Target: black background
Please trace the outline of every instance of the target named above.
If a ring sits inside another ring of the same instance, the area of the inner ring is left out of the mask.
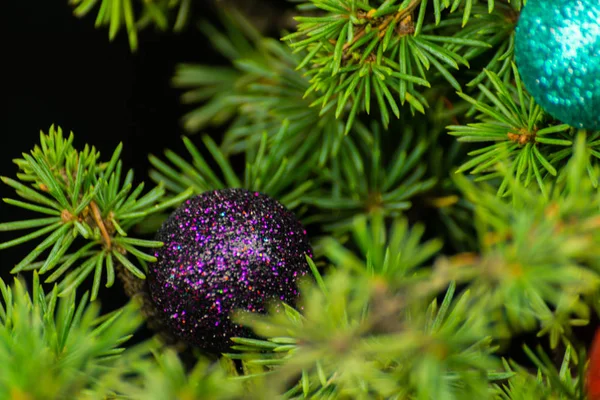
[[[180,137],[183,133],[179,120],[186,110],[179,102],[179,91],[171,87],[170,80],[177,62],[197,62],[217,64],[224,62],[212,49],[201,33],[190,23],[183,33],[161,32],[149,28],[141,33],[137,53],[131,53],[124,30],[110,43],[107,28],[94,28],[94,14],[82,19],[75,18],[67,1],[32,0],[6,2],[1,13],[4,18],[1,57],[3,68],[3,80],[0,143],[0,175],[14,177],[17,169],[12,160],[31,150],[39,141],[40,129],[47,133],[51,124],[60,125],[65,132],[74,131],[75,145],[80,148],[87,143],[96,147],[101,153],[103,159],[108,159],[119,142],[123,142],[122,159],[125,167],[134,169],[137,181],[147,180],[148,154],[161,154],[166,147],[182,150]],[[12,280],[9,271],[35,244],[30,243],[0,251],[0,278]],[[0,222],[39,217],[34,213],[2,203],[0,205]],[[102,289],[101,301],[107,310],[120,305],[126,300],[118,283],[111,290]],[[194,13],[195,19],[214,19],[215,12],[207,5],[196,6]],[[0,183],[0,197],[15,197],[12,188]],[[0,242],[16,237],[17,232],[0,233]]]

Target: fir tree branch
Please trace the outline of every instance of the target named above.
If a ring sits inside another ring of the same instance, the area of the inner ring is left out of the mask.
[[[457,90],[461,91],[461,86],[449,69],[459,69],[459,65],[470,66],[465,57],[458,52],[460,44],[475,48],[480,47],[485,48],[491,45],[474,38],[464,38],[448,36],[423,34],[422,30],[428,2],[419,0],[395,1],[384,1],[376,8],[364,2],[340,0],[313,0],[314,6],[327,12],[323,17],[297,17],[299,30],[284,37],[294,50],[308,53],[301,65],[311,63],[313,68],[309,72],[311,85],[308,91],[321,93],[317,103],[324,109],[336,106],[336,117],[340,116],[352,93],[358,90],[358,94],[352,97],[351,116],[362,110],[370,113],[370,94],[374,93],[379,109],[383,126],[387,127],[390,121],[390,111],[399,119],[400,110],[396,97],[402,106],[408,101],[412,114],[417,111],[423,113],[429,103],[415,85],[430,87],[428,70],[432,67],[444,79]],[[442,0],[434,0],[438,17]],[[453,10],[460,6],[460,1],[454,1]],[[450,3],[444,2],[443,7],[449,7]],[[449,20],[446,27],[455,22]]]
[[[542,190],[528,189],[508,171],[505,171],[513,198],[512,204],[497,198],[490,187],[477,186],[463,177],[456,178],[465,195],[476,207],[476,219],[482,250],[480,255],[472,259],[461,269],[471,282],[471,289],[489,308],[503,309],[503,316],[499,324],[517,329],[532,330],[537,329],[540,335],[549,335],[551,347],[556,347],[559,342],[569,343],[569,334],[572,325],[586,325],[593,305],[593,295],[600,285],[600,246],[600,234],[597,228],[600,220],[600,193],[587,173],[590,154],[586,152],[586,141],[583,134],[578,134],[574,148],[574,155],[550,190],[550,183],[544,185],[547,196],[540,196]]]
[[[374,212],[381,212],[386,216],[396,216],[411,207],[410,199],[431,189],[436,183],[435,178],[425,178],[426,165],[421,162],[429,145],[428,141],[414,129],[412,125],[405,125],[405,130],[401,135],[400,144],[392,147],[397,149],[391,159],[385,159],[385,148],[390,148],[389,141],[394,139],[383,137],[379,124],[373,123],[370,130],[361,124],[355,124],[355,134],[346,138],[339,154],[330,161],[328,167],[320,172],[325,180],[316,191],[306,196],[303,201],[318,207],[319,212],[307,219],[306,223],[318,221],[327,230],[347,231],[353,217],[359,214],[370,214]]]
[[[483,84],[488,90],[492,87],[491,81],[487,79],[486,70],[496,73],[501,80],[508,83],[512,74],[511,65],[513,61],[514,35],[520,4],[514,1],[509,4],[504,4],[496,1],[492,12],[485,5],[474,5],[471,10],[475,18],[470,19],[469,24],[458,31],[452,28],[458,24],[461,17],[457,16],[445,18],[439,27],[443,29],[448,24],[449,30],[457,41],[449,46],[452,51],[465,51],[465,59],[476,61],[485,56],[489,60],[483,70],[475,69],[470,70],[465,73],[471,79],[466,85],[467,89],[477,101],[484,101],[486,95],[477,89],[477,84]],[[490,44],[492,49],[468,46],[468,39],[476,39]],[[472,117],[478,111],[472,104],[465,116]],[[428,25],[423,28],[423,32],[433,32],[434,26]]]
[[[191,367],[186,367],[173,349],[168,348],[161,351],[154,351],[154,357],[141,359],[135,355],[125,366],[115,380],[118,392],[124,398],[136,400],[192,399],[225,400],[241,399],[243,386],[229,376],[230,370],[236,368],[224,359],[219,362],[212,362],[202,357]]]
[[[139,30],[149,25],[153,25],[164,31],[172,24],[175,31],[183,29],[189,17],[192,0],[156,0],[150,1],[128,0],[69,0],[70,5],[74,7],[73,14],[80,18],[90,14],[95,7],[99,6],[95,22],[96,28],[103,27],[108,27],[110,41],[114,40],[119,31],[124,28],[127,32],[129,44],[132,51],[137,51]],[[170,16],[174,16],[174,22],[169,22]]]
[[[493,390],[494,398],[499,400],[518,399],[553,398],[578,399],[584,398],[583,380],[574,376],[574,372],[583,377],[583,363],[575,363],[578,357],[582,358],[583,354],[578,356],[572,346],[567,346],[559,370],[541,348],[537,348],[537,355],[525,345],[525,352],[538,368],[537,375],[533,375],[522,367],[513,362],[509,363],[505,361],[506,370],[514,371],[515,375],[505,384],[496,385]]]
[[[317,155],[309,151],[317,144],[312,141],[306,141],[298,148],[286,140],[290,123],[285,120],[277,134],[270,138],[266,132],[262,135],[258,148],[251,147],[245,148],[246,166],[242,179],[235,172],[227,156],[209,136],[202,136],[203,143],[215,162],[219,165],[222,178],[217,176],[209,166],[209,162],[203,156],[201,151],[193,144],[192,140],[186,137],[182,138],[191,156],[190,163],[168,149],[164,154],[172,166],[154,156],[150,156],[150,161],[154,168],[149,174],[153,180],[177,195],[191,187],[198,194],[211,190],[222,189],[228,187],[243,187],[249,190],[261,192],[278,199],[290,209],[298,208],[302,203],[302,197],[313,185],[312,174]]]
[[[323,290],[309,284],[302,289],[302,314],[286,306],[283,312],[274,310],[267,316],[255,316],[243,314],[238,318],[267,340],[233,339],[238,344],[235,348],[243,353],[226,354],[229,358],[242,360],[246,371],[243,380],[263,378],[268,387],[287,398],[326,397],[382,397],[409,396],[446,399],[485,398],[488,391],[486,374],[501,379],[511,375],[491,373],[499,364],[490,355],[491,347],[487,338],[485,317],[468,312],[468,293],[453,301],[454,286],[449,289],[440,307],[434,301],[427,307],[414,297],[394,295],[383,288],[380,281],[367,280],[363,277],[351,278],[343,269],[325,275]]]
[[[64,139],[61,128],[51,127],[48,136],[41,132],[40,143],[30,154],[23,154],[23,158],[15,160],[21,172],[17,174],[18,180],[2,178],[3,182],[12,187],[24,201],[5,199],[6,203],[41,213],[55,216],[0,224],[0,230],[9,231],[28,229],[37,229],[33,232],[0,244],[0,249],[15,246],[37,238],[46,237],[14,267],[12,273],[36,268],[41,275],[53,271],[46,281],[51,282],[59,281],[58,287],[60,295],[65,295],[80,285],[93,272],[94,282],[91,299],[96,299],[104,270],[108,271],[106,285],[111,286],[113,282],[111,266],[115,260],[121,263],[136,276],[143,278],[145,274],[126,257],[131,254],[140,261],[155,261],[154,257],[137,248],[142,247],[161,247],[160,242],[129,238],[126,233],[146,216],[176,205],[191,194],[191,190],[183,191],[173,198],[161,202],[165,191],[160,185],[141,197],[143,183],[132,190],[133,172],[129,171],[122,180],[122,167],[119,157],[123,146],[119,145],[108,162],[99,162],[100,154],[92,147],[87,146],[80,152],[72,146],[73,134]],[[88,241],[83,246],[71,253],[69,251],[78,236]]]
[[[542,195],[548,195],[544,190],[544,182],[557,174],[557,170],[561,165],[557,162],[566,159],[572,152],[571,128],[567,125],[554,125],[524,89],[515,65],[513,63],[512,68],[515,79],[515,85],[507,85],[500,80],[497,74],[490,71],[485,71],[496,92],[492,93],[482,84],[477,85],[486,98],[485,102],[478,101],[465,94],[458,94],[470,103],[481,113],[478,117],[482,122],[465,125],[453,125],[448,127],[451,135],[458,136],[460,141],[471,142],[493,142],[496,143],[473,151],[468,155],[476,156],[458,168],[457,172],[471,170],[472,174],[485,174],[479,180],[495,179],[500,175],[494,169],[499,162],[510,161],[511,172],[527,186],[534,182],[542,189]],[[499,195],[507,195],[508,176],[502,180],[498,190]],[[591,169],[592,163],[586,168]],[[596,145],[593,138],[592,145]]]
[[[41,136],[39,146],[15,161],[20,170],[15,178],[1,178],[19,197],[4,202],[33,212],[31,219],[0,223],[0,231],[26,232],[0,245],[0,250],[36,240],[36,246],[14,267],[13,272],[35,270],[32,295],[18,281],[10,288],[0,280],[0,399],[95,398],[169,399],[214,398],[342,398],[481,399],[584,398],[585,351],[580,349],[573,327],[588,325],[600,309],[598,293],[600,286],[600,132],[578,131],[547,116],[525,90],[514,65],[515,27],[523,0],[291,0],[299,6],[296,31],[284,34],[285,45],[267,37],[232,9],[223,18],[223,31],[205,22],[200,28],[232,65],[224,68],[192,64],[179,64],[172,85],[185,90],[181,102],[197,107],[183,117],[184,129],[194,133],[211,124],[226,127],[221,145],[203,135],[201,147],[185,136],[186,157],[167,150],[162,159],[151,155],[151,178],[159,184],[147,193],[121,165],[121,145],[105,163],[93,146],[77,151],[59,129]],[[303,283],[298,308],[275,302],[266,316],[240,312],[235,320],[253,329],[258,337],[234,338],[235,347],[215,364],[202,358],[188,369],[172,350],[155,341],[121,350],[141,321],[133,303],[103,317],[94,303],[102,284],[113,285],[115,264],[138,278],[144,278],[146,263],[156,261],[151,251],[163,243],[128,236],[142,220],[146,229],[153,227],[147,218],[173,207],[192,194],[227,187],[244,187],[274,196],[325,236],[316,241],[315,251],[330,268],[323,277],[312,260],[307,261],[316,279]],[[140,29],[151,24],[163,29],[181,29],[192,0],[70,0],[78,17],[97,11],[96,26],[107,26],[111,41],[123,27],[134,51]],[[520,345],[514,335],[526,331],[546,340],[561,364],[543,351],[523,348],[531,362],[528,367],[498,357],[498,344]],[[443,256],[441,239],[429,239],[421,222],[409,225],[406,214],[417,198],[425,207],[414,207],[416,217],[433,210],[448,232],[442,236],[449,249],[473,251]],[[92,291],[76,303],[75,289],[91,276]],[[51,294],[44,293],[37,275],[48,273],[47,282],[57,282]],[[231,160],[243,153],[246,169],[237,172]],[[479,142],[487,144],[464,155],[465,146]],[[447,129],[457,140],[441,136]]]
[[[17,280],[11,287],[0,281],[0,398],[42,400],[68,398],[103,398],[112,394],[114,387],[107,387],[104,382],[116,366],[116,361],[123,350],[122,346],[140,325],[143,320],[132,302],[116,312],[100,316],[98,304],[88,303],[88,292],[79,301],[75,301],[75,291],[65,298],[59,299],[57,287],[47,295],[40,284],[38,275],[34,272],[32,293],[28,293],[25,284]]]
[[[231,11],[221,16],[228,34],[221,32],[208,23],[201,24],[201,28],[217,50],[231,61],[234,67],[230,68],[190,64],[180,64],[177,68],[173,81],[174,86],[188,90],[181,97],[183,104],[203,103],[183,117],[184,128],[189,132],[196,132],[208,125],[221,125],[234,119],[226,130],[222,147],[226,153],[236,153],[259,145],[262,133],[266,132],[269,137],[276,136],[285,120],[289,123],[286,140],[291,147],[300,147],[307,141],[318,147],[319,162],[322,166],[328,157],[336,152],[342,142],[346,129],[340,121],[336,121],[333,111],[318,110],[310,107],[317,97],[306,92],[310,83],[302,76],[301,57],[292,54],[284,45],[273,39],[265,38],[247,21],[240,14]]]
[[[421,240],[424,233],[424,226],[419,224],[409,228],[407,220],[398,218],[387,224],[381,213],[372,213],[369,219],[362,215],[354,217],[352,233],[353,241],[359,249],[361,257],[348,249],[338,240],[331,237],[324,238],[319,245],[324,255],[336,266],[341,266],[369,276],[378,276],[393,286],[397,284],[408,285],[408,282],[419,278],[419,268],[441,250],[442,244],[441,240],[431,240],[421,244]]]

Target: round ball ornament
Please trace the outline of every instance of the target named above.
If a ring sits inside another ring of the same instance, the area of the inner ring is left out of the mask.
[[[297,296],[297,280],[310,271],[304,255],[312,255],[305,229],[294,215],[277,201],[265,195],[241,189],[225,189],[204,193],[188,200],[169,216],[157,233],[157,239],[165,243],[155,254],[157,261],[149,265],[147,281],[151,302],[170,333],[185,343],[213,352],[225,351],[231,346],[230,337],[249,335],[248,331],[231,320],[231,311],[264,312],[268,302],[273,299],[293,303]]]
[[[600,0],[528,0],[521,12],[516,30],[515,54],[517,66],[524,84],[536,101],[547,112],[555,118],[576,128],[600,129]]]

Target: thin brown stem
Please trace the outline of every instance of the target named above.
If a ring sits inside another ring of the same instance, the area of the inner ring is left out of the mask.
[[[99,209],[95,202],[92,201],[90,204],[92,211],[93,218],[96,224],[99,228],[101,232],[103,238],[106,244],[107,250],[111,250],[111,241],[110,236],[102,219],[102,217]]]
[[[408,5],[407,7],[398,12],[395,16],[395,20],[400,20],[404,18],[413,12],[416,7],[421,3],[421,0],[412,0]]]

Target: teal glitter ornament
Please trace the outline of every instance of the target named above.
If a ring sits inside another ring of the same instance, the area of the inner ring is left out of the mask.
[[[528,0],[520,15],[516,30],[515,54],[518,70],[527,89],[542,108],[555,118],[576,128],[600,129],[600,0]]]

